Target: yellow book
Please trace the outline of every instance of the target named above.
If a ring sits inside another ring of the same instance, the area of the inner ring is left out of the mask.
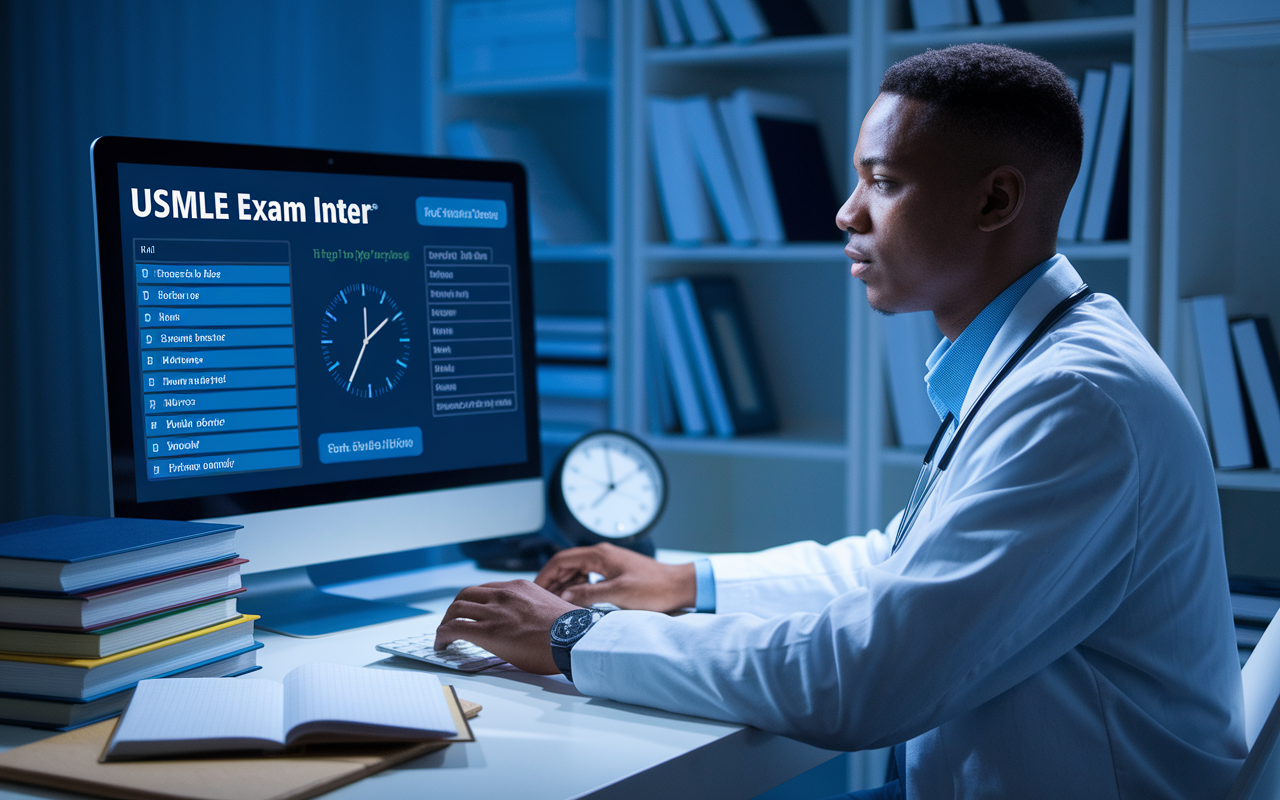
[[[91,659],[19,654],[0,654],[0,684],[6,693],[83,700],[122,689],[145,678],[159,677],[254,648],[253,623],[259,617],[252,615],[242,615],[237,618],[102,658]]]

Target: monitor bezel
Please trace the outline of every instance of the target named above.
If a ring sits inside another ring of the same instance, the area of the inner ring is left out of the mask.
[[[314,149],[109,136],[97,139],[90,145],[106,396],[112,505],[115,516],[169,519],[197,519],[255,513],[536,478],[542,476],[536,381],[531,265],[526,172],[519,163]],[[520,341],[527,458],[522,463],[285,487],[146,502],[137,500],[137,490],[127,336],[126,271],[123,257],[118,164],[152,165],[485,181],[509,183],[513,186],[517,276]]]

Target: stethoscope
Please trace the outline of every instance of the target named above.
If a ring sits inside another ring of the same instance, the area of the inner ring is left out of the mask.
[[[957,428],[935,469],[933,465],[934,458],[946,433],[955,419],[952,413],[947,413],[925,454],[923,464],[907,506],[900,521],[891,553],[897,551],[916,520],[925,502],[941,475],[949,466],[960,441],[986,400],[1026,354],[1067,312],[1093,292],[1086,283],[1054,307],[1027,337],[986,386]]]

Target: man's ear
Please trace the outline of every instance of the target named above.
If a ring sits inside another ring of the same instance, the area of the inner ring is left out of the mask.
[[[1011,166],[1001,166],[988,173],[982,181],[983,203],[978,221],[979,229],[985,232],[991,232],[1007,225],[1017,217],[1023,205],[1026,191],[1026,179],[1021,171]]]

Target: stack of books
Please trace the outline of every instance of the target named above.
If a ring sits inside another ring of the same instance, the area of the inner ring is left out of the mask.
[[[1130,101],[1133,71],[1131,65],[1117,62],[1111,65],[1110,70],[1090,69],[1085,72],[1082,81],[1069,78],[1077,94],[1084,125],[1084,136],[1081,168],[1070,192],[1060,220],[1058,239],[1065,241],[1084,241],[1123,240],[1128,238],[1129,201]]]
[[[603,0],[455,0],[451,7],[448,32],[450,80],[453,91],[478,91],[511,83],[546,81],[588,81],[606,76],[609,68],[607,12]]]
[[[776,409],[738,284],[732,277],[699,276],[652,283],[648,290],[649,321],[646,345],[646,370],[650,428],[656,433],[681,433],[692,436],[714,435],[723,437],[777,430],[779,424]]]
[[[150,520],[51,516],[0,525],[0,721],[44,728],[70,729],[121,713],[139,680],[180,675],[187,677],[221,677],[257,670],[252,616],[238,614],[235,595],[241,593],[240,567],[246,562],[235,553],[235,531],[241,526]]]
[[[822,34],[823,27],[806,0],[654,0],[653,7],[659,33],[667,46],[710,44],[728,39],[742,44],[772,37]]]
[[[537,315],[535,319],[536,344],[541,428],[543,440],[553,444],[568,444],[590,431],[608,426],[610,385],[608,364],[609,340],[607,319],[601,316]]]
[[[654,96],[648,99],[650,134],[659,200],[670,241],[678,245],[698,245],[722,239],[736,245],[776,245],[784,242],[837,241],[844,237],[833,222],[840,205],[814,113],[803,98],[741,87],[730,96],[714,100],[704,95],[680,98]]]
[[[1280,356],[1272,326],[1266,316],[1245,316],[1229,321],[1225,296],[1220,295],[1193,297],[1185,303],[1194,325],[1183,327],[1194,331],[1195,341],[1187,354],[1198,360],[1201,386],[1188,388],[1189,399],[1208,423],[1207,428],[1217,468],[1227,470],[1261,468],[1280,470]]]

